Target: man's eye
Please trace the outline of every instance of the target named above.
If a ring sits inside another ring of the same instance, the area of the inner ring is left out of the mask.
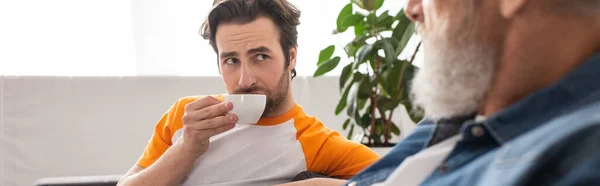
[[[264,54],[260,54],[256,56],[256,60],[261,61],[265,60],[270,57]]]
[[[225,63],[229,65],[231,65],[239,63],[239,60],[235,58],[230,58],[225,61]]]

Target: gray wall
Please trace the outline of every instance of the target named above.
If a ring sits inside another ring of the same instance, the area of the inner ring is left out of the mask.
[[[220,77],[30,77],[0,76],[0,185],[13,186],[32,185],[35,180],[43,177],[60,176],[72,176],[122,174],[130,168],[141,154],[158,120],[179,97],[194,95],[219,94],[225,92]],[[322,77],[315,79],[308,77],[297,77],[293,82],[293,92],[297,102],[302,105],[307,113],[320,119],[325,125],[346,135],[341,127],[345,115],[335,116],[333,112],[339,98],[338,85],[338,77]],[[412,130],[414,124],[407,118],[403,108],[398,113],[394,114],[396,123],[400,124],[404,134]],[[402,138],[394,138],[396,142]]]

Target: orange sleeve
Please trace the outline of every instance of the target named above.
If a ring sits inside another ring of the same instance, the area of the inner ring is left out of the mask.
[[[373,163],[380,159],[379,155],[369,148],[364,145],[350,141],[339,135],[329,137],[329,138],[324,144],[320,151],[316,156],[312,166],[316,169],[325,169],[330,177],[337,177],[347,179],[355,175]]]
[[[297,136],[302,145],[307,162],[307,167],[308,171],[314,171],[332,177],[347,179],[357,174],[380,158],[374,151],[364,145],[349,140],[339,135],[339,133],[326,127],[319,121],[313,118],[312,118],[310,123],[315,123],[308,127],[303,129],[301,136]],[[309,121],[301,121],[305,122]]]
[[[146,168],[148,167],[158,160],[173,143],[171,140],[175,132],[183,127],[182,118],[184,114],[185,106],[190,103],[202,97],[203,96],[192,96],[186,97],[180,99],[176,102],[171,107],[162,117],[154,127],[154,131],[144,150],[142,156],[138,159],[137,164],[142,167]],[[224,99],[220,96],[213,96],[221,101]]]

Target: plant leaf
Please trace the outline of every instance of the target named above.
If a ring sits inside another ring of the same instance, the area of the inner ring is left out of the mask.
[[[396,124],[392,122],[390,128],[391,133],[397,136],[401,135],[400,134],[400,130]]]
[[[354,131],[354,125],[351,125],[350,130],[347,135],[347,139],[352,140],[352,138]]]
[[[361,99],[369,98],[371,94],[372,96],[373,91],[373,87],[370,82],[370,80],[367,76],[367,78],[363,77],[360,82],[359,88],[358,91],[358,98],[363,98]]]
[[[340,60],[340,57],[337,56],[333,58],[326,61],[321,64],[315,72],[313,76],[316,77],[320,76],[334,69],[338,64]]]
[[[382,58],[378,55],[377,54],[375,58],[375,56],[370,58],[369,63],[369,64],[371,68],[372,69],[376,69],[376,57],[380,62],[380,66],[381,64]]]
[[[382,6],[384,2],[384,0],[377,0],[375,10],[377,10],[382,7]]]
[[[342,90],[345,85],[350,76],[349,76],[352,71],[352,65],[351,63],[347,65],[342,69],[342,71],[340,76],[339,83],[340,91]]]
[[[389,14],[389,10],[387,10],[383,12],[378,16],[380,17],[377,17],[377,22],[380,22],[386,19],[388,18],[386,17],[391,17]]]
[[[392,28],[391,27],[392,25],[395,21],[394,17],[390,16],[388,12],[390,11],[388,10],[385,11],[377,17],[377,27],[382,27],[386,29]]]
[[[358,47],[359,46],[357,46],[352,42],[348,43],[344,48],[344,49],[347,54],[349,58],[354,56],[356,54]]]
[[[378,99],[378,109],[382,110],[383,111],[388,111],[394,109],[398,106],[400,102],[398,101],[394,101],[393,99],[383,96],[379,96]]]
[[[350,87],[347,87],[344,92],[338,103],[337,107],[336,105],[335,115],[339,115],[344,108],[346,108],[347,103],[347,99],[350,89]]]
[[[399,55],[400,55],[405,48],[411,37],[413,36],[415,27],[415,23],[410,23],[409,25],[403,34],[401,38],[398,43],[398,45],[396,49],[396,54]]]
[[[351,0],[351,2],[355,4],[359,7],[363,9],[365,9],[365,7],[363,1],[364,0]]]
[[[398,88],[400,78],[402,67],[404,65],[408,63],[406,61],[396,60],[391,70],[388,70],[387,79],[387,86],[384,87],[388,93],[390,93],[395,94]]]
[[[358,90],[359,83],[353,83],[351,87],[350,88],[347,98],[347,112],[348,116],[353,116],[354,113],[356,109],[356,102]]]
[[[350,122],[350,119],[346,119],[345,122],[344,121],[342,128],[343,126],[343,130],[346,130],[347,127]]]
[[[354,26],[358,24],[363,21],[364,17],[363,15],[359,14],[352,14],[354,15],[347,16],[342,22],[342,26],[348,28],[346,27]]]
[[[386,39],[380,40],[381,47],[383,50],[385,54],[385,61],[388,66],[392,66],[394,61],[397,59],[397,55],[395,55],[395,51],[393,45],[392,40],[388,38],[384,38]]]
[[[348,27],[346,27],[342,26],[342,23],[346,17],[352,15],[352,11],[353,11],[352,7],[352,3],[349,3],[345,6],[344,6],[338,15],[336,23],[337,27],[337,32],[339,33],[344,32],[346,31]]]
[[[408,26],[411,22],[409,18],[405,15],[405,13],[404,9],[402,9],[396,14],[395,19],[399,21],[399,22],[394,29],[392,36],[392,37],[397,39],[397,40],[401,39],[401,37]]]
[[[424,114],[422,110],[418,109],[413,109],[411,104],[404,104],[408,113],[409,116],[413,122],[417,123],[421,121],[424,117]]]
[[[370,37],[364,35],[356,37],[353,41],[352,41],[345,46],[344,48],[349,57],[354,57],[358,49],[361,47],[365,44],[366,44],[366,40]]]
[[[383,133],[383,127],[382,123],[380,119],[377,119],[375,123],[375,133],[379,136],[381,136]]]
[[[322,50],[320,52],[318,61],[317,66],[319,66],[329,59],[330,59],[333,54],[335,50],[335,46],[333,45],[329,45],[329,46]]]
[[[373,141],[375,145],[380,146],[382,145],[381,136],[378,135],[374,133],[369,135],[371,136],[370,137]]]
[[[355,72],[353,75],[353,80],[351,80],[355,83],[358,83],[362,81],[362,79],[365,75],[359,72]]]
[[[381,69],[379,80],[379,82],[378,82],[381,86],[382,94],[388,96],[389,96],[388,89],[387,91],[389,75],[391,73],[390,67],[386,66],[385,67]]]
[[[364,5],[364,9],[365,9],[369,11],[371,11],[376,10],[377,2],[379,0],[362,0]]]
[[[375,24],[376,26],[377,22],[377,17],[375,13],[374,12],[367,15],[367,23],[370,24]],[[371,26],[372,25],[368,26],[371,27]]]
[[[371,123],[371,117],[370,112],[366,112],[363,116],[356,119],[356,120],[360,120],[361,121],[361,125],[358,125],[365,129],[368,129]]]
[[[376,7],[378,2],[376,1],[378,0],[352,0],[351,2],[355,3],[356,5],[365,10],[370,11],[375,10]]]
[[[362,46],[357,50],[356,58],[356,62],[360,63],[365,62],[365,60],[373,54],[374,48],[372,44],[366,44]]]
[[[395,17],[396,20],[398,20],[398,23],[394,28],[392,32],[392,38],[397,41],[401,41],[404,35],[404,34],[411,23],[410,19],[405,15],[404,10],[400,10]],[[396,52],[396,56],[400,54],[404,48],[406,44],[402,45],[403,44],[398,44]]]
[[[379,33],[387,31],[391,31],[391,28],[387,27],[383,27],[380,26],[376,27],[375,27],[372,32],[377,33]]]
[[[358,110],[362,110],[364,107],[367,101],[367,99],[365,98],[361,99],[360,97],[358,100]]]
[[[355,36],[360,36],[364,34],[365,30],[365,23],[363,22],[359,22],[358,24],[354,25],[354,28]]]

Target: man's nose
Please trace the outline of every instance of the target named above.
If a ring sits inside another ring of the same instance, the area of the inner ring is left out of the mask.
[[[422,0],[408,0],[408,3],[405,9],[405,13],[406,15],[411,21],[416,22],[423,22],[424,20],[424,16],[422,4]]]
[[[238,83],[241,88],[249,88],[255,85],[256,83],[256,79],[255,74],[252,69],[251,65],[243,63],[241,65],[240,73],[240,78]]]

